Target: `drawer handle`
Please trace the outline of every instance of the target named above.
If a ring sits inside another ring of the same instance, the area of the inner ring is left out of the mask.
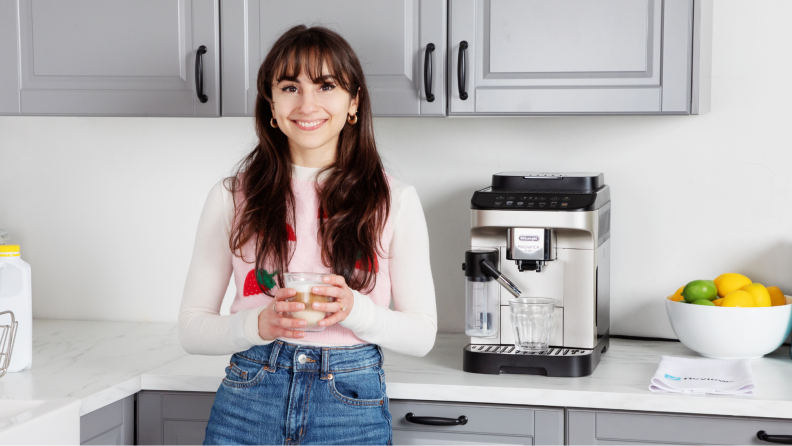
[[[445,426],[464,425],[468,423],[468,418],[464,415],[457,418],[431,417],[420,417],[414,416],[412,412],[406,414],[405,419],[409,422],[417,424],[439,426]]]
[[[200,102],[205,104],[208,100],[208,97],[204,94],[203,89],[203,63],[202,58],[203,54],[207,52],[207,48],[202,45],[198,49],[196,55],[195,70],[195,74],[196,92]]]
[[[432,102],[435,100],[435,96],[432,92],[432,76],[433,78],[432,54],[435,50],[435,46],[433,43],[429,43],[426,48],[425,54],[424,73],[424,80],[425,94],[428,102]]]
[[[459,96],[461,100],[465,100],[468,98],[468,94],[465,90],[467,65],[466,62],[467,54],[466,50],[468,47],[468,41],[461,41],[459,46],[458,57],[457,71]]]
[[[769,435],[764,431],[762,430],[757,432],[757,438],[763,441],[774,443],[785,444],[792,444],[792,435]]]

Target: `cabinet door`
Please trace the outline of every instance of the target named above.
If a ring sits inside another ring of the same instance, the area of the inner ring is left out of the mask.
[[[174,116],[219,116],[219,0],[16,0],[14,4],[19,53],[13,62],[19,73],[17,96],[18,113],[26,115]],[[0,113],[6,113],[15,103],[7,97],[9,92],[0,91]],[[4,14],[9,7],[9,0],[0,0],[0,23],[10,20]],[[200,78],[207,101],[202,103],[197,96],[196,74]],[[0,67],[0,85],[14,80],[12,74]],[[202,56],[202,70],[198,70],[196,56],[200,46],[205,46],[207,51]],[[0,36],[0,50],[9,43]],[[0,34],[8,31],[0,27]],[[0,58],[11,57],[0,53]]]
[[[137,421],[137,444],[148,445],[177,444],[202,444],[204,439],[207,424],[215,397],[215,393],[194,392],[175,392],[143,391],[138,394]]]
[[[512,445],[525,444],[564,444],[564,414],[562,409],[524,406],[520,406],[400,400],[391,400],[389,406],[392,418],[393,444],[508,444]],[[464,416],[467,420],[464,425],[436,426],[420,424],[408,421],[406,416],[410,412],[416,417],[439,417],[454,420]]]
[[[135,407],[135,394],[80,417],[80,440],[83,445],[126,445],[134,443]]]
[[[455,0],[450,2],[449,75],[449,114],[501,115],[615,113],[688,113],[690,105],[690,86],[692,47],[692,0],[604,0],[593,2],[585,0]]]
[[[375,116],[399,116],[444,115],[446,110],[445,88],[446,12],[446,0],[382,0],[374,2],[366,0],[303,0],[299,2],[288,0],[224,0],[222,4],[223,60],[223,116],[251,116],[254,110],[258,69],[277,38],[294,25],[300,24],[325,26],[341,34],[352,46],[362,63]],[[430,55],[433,102],[428,102],[424,89],[424,64],[427,47],[434,43],[434,51]]]
[[[727,445],[768,444],[757,439],[757,432],[764,430],[768,435],[792,435],[792,421],[788,420],[678,414],[570,409],[567,412],[567,434],[568,444],[576,445],[631,444],[722,444]]]

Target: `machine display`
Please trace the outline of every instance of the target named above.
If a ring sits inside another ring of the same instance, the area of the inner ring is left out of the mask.
[[[491,186],[475,192],[471,200],[472,223],[470,237],[470,250],[465,255],[466,297],[466,331],[472,342],[464,350],[463,371],[492,374],[513,373],[572,377],[591,375],[609,344],[610,244],[610,191],[601,173],[563,173],[501,172],[493,176]],[[522,351],[515,348],[508,303],[516,291],[523,297],[551,298],[555,300],[550,348],[542,353]]]

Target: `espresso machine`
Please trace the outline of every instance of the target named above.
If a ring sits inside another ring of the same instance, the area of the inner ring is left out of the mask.
[[[491,186],[474,192],[471,202],[470,249],[464,263],[468,304],[466,311],[466,334],[471,338],[463,353],[463,371],[490,374],[509,373],[573,377],[590,375],[609,346],[610,240],[611,193],[602,173],[566,173],[502,172],[493,175]],[[524,351],[515,347],[508,300],[518,295],[556,299],[548,350],[541,352]]]

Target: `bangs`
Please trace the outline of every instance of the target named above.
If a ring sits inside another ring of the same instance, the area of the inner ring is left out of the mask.
[[[332,80],[349,93],[351,90],[349,83],[352,74],[346,70],[340,60],[343,56],[332,52],[331,48],[320,37],[307,34],[296,39],[288,46],[286,50],[277,55],[273,65],[275,69],[272,77],[272,84],[285,80],[295,81],[303,73],[318,85]]]

